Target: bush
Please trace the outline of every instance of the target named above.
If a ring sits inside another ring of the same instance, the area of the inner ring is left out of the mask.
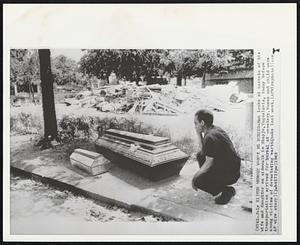
[[[89,139],[93,132],[94,119],[91,117],[85,117],[83,116],[79,117],[75,117],[65,116],[60,120],[58,122],[58,135],[60,139],[64,142],[69,142],[75,139],[79,139],[80,138],[85,139]]]
[[[194,153],[198,151],[198,147],[197,142],[183,132],[179,137],[173,138],[168,125],[157,126],[157,124],[150,124],[136,118],[114,117],[106,117],[102,118],[89,116],[63,116],[63,118],[58,121],[58,135],[63,142],[70,142],[78,139],[91,141],[102,136],[106,130],[111,128],[144,134],[150,134],[158,136],[170,138],[173,144],[188,154]],[[31,114],[21,113],[16,116],[11,117],[11,123],[10,127],[11,131],[22,134],[41,133],[42,129],[42,122]],[[252,138],[251,131],[247,132],[236,132],[235,128],[225,127],[223,128],[228,134],[242,159],[252,160]]]
[[[252,138],[253,138],[251,130],[250,130],[247,132],[238,132],[234,129],[229,127],[223,129],[228,133],[228,134],[233,143],[236,150],[242,159],[244,159],[252,161]]]
[[[14,133],[23,134],[21,135],[30,134],[36,134],[41,132],[42,128],[42,124],[38,117],[31,114],[29,114],[21,112],[21,113],[15,116],[12,116],[10,119],[10,131]]]

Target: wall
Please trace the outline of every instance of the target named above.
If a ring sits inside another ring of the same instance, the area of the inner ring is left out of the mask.
[[[249,78],[245,79],[231,80],[214,80],[206,81],[206,85],[209,86],[223,84],[227,84],[231,82],[237,82],[237,87],[238,85],[239,92],[248,93],[253,93],[253,79]]]

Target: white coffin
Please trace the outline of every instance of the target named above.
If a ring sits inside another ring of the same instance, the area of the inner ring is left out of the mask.
[[[75,151],[71,154],[70,158],[71,164],[92,175],[97,175],[106,172],[110,169],[112,165],[111,162],[102,155],[98,153],[81,149],[75,149]]]

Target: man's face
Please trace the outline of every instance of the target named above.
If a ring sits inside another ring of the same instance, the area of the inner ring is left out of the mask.
[[[203,121],[201,121],[202,123],[199,122],[197,117],[195,115],[194,119],[194,123],[196,132],[200,134],[201,133],[203,132]]]

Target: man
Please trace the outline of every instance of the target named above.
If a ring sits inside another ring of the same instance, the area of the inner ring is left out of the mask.
[[[200,189],[213,195],[218,197],[215,198],[215,203],[220,204],[227,204],[235,194],[235,189],[229,185],[231,185],[237,182],[240,176],[240,165],[241,161],[239,156],[235,150],[233,145],[229,137],[224,130],[213,125],[213,114],[208,110],[200,110],[195,113],[194,121],[197,134],[199,139],[199,143],[202,150],[197,154],[197,158],[200,168],[193,178],[192,185],[195,190]]]

